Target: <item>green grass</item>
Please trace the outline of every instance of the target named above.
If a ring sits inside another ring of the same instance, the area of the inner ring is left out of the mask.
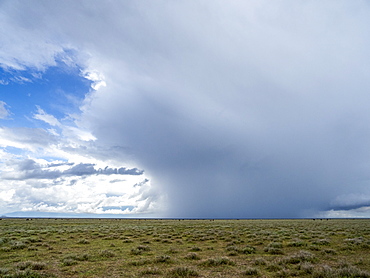
[[[14,278],[19,277],[243,277],[312,277],[316,278],[355,277],[370,277],[370,219],[317,220],[180,220],[78,219],[34,219],[30,220],[5,218],[0,221],[0,277]]]

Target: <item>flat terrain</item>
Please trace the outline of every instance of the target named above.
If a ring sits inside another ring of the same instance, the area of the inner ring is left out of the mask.
[[[370,220],[354,220],[350,219],[336,220],[311,220],[162,220],[92,219],[15,219],[5,218],[0,221],[0,277],[182,277],[370,277]]]

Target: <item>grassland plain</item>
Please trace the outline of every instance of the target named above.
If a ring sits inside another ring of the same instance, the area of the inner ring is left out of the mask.
[[[370,220],[365,219],[315,220],[309,219],[289,220],[194,220],[74,219],[15,219],[5,218],[0,221],[0,277],[161,277],[342,277],[370,277]]]

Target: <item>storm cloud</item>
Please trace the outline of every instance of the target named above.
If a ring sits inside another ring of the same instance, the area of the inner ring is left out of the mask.
[[[367,206],[370,194],[369,174],[370,160],[370,64],[370,7],[368,1],[286,1],[167,1],[147,2],[41,1],[30,3],[4,1],[3,7],[18,33],[31,32],[27,46],[36,51],[33,57],[13,51],[18,60],[8,58],[0,61],[20,68],[19,62],[41,68],[53,65],[57,53],[64,53],[67,47],[74,49],[79,54],[74,58],[90,72],[97,72],[102,85],[87,95],[77,124],[91,132],[100,146],[116,149],[114,153],[104,155],[110,159],[127,156],[149,175],[152,186],[166,197],[166,217],[303,217],[341,208],[349,209]],[[72,173],[99,173],[88,165],[76,165],[71,168]],[[20,37],[6,38],[5,45],[19,41]],[[140,174],[138,169],[124,169],[125,173]],[[107,168],[100,171],[105,172],[120,170]],[[337,199],[343,200],[344,206],[338,206]]]

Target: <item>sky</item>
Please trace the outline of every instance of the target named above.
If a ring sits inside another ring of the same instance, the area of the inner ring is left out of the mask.
[[[16,216],[236,218],[357,217],[370,217],[370,5],[368,1],[328,0],[323,1],[283,0],[275,1],[259,0],[237,1],[204,0],[154,1],[65,1],[47,0],[32,1],[0,0],[0,215]]]

